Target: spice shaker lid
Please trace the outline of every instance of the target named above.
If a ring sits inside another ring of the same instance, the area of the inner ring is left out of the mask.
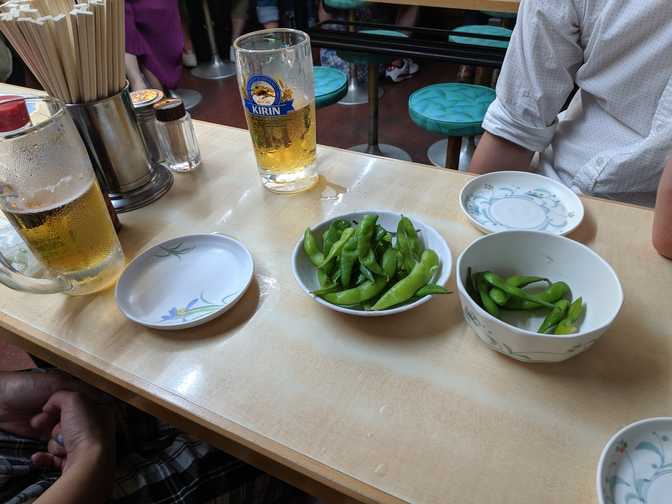
[[[8,95],[0,96],[0,132],[10,132],[21,128],[30,123],[30,117],[27,108],[25,98],[20,96]]]
[[[145,90],[134,91],[130,93],[131,98],[133,105],[134,109],[143,109],[151,106],[158,102],[164,98],[164,94],[162,91],[155,89],[143,89]]]
[[[187,114],[182,100],[178,98],[171,98],[169,99],[165,99],[157,103],[153,106],[156,113],[156,119],[161,122],[169,122],[181,119]]]

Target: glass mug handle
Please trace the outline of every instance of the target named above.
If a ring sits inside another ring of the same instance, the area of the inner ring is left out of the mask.
[[[72,283],[67,279],[60,277],[40,279],[26,276],[16,270],[0,251],[0,282],[10,288],[21,291],[40,294],[60,293],[69,291],[72,287]]]

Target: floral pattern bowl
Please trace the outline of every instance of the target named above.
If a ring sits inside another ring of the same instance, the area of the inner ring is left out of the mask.
[[[240,242],[228,236],[217,234],[194,234],[171,239],[150,248],[138,256],[126,267],[118,282],[115,295],[118,307],[130,320],[152,328],[174,330],[189,328],[206,323],[227,311],[242,297],[251,283],[254,267],[252,256],[247,248]]]
[[[561,183],[548,177],[528,172],[504,171],[491,173],[474,178],[465,185],[460,195],[460,204],[463,211],[474,226],[486,233],[510,230],[530,230],[543,231],[554,234],[565,235],[575,229],[582,221],[584,214],[583,204],[576,194]]]
[[[536,231],[506,231],[483,236],[471,243],[456,260],[456,283],[465,320],[485,345],[491,349],[523,362],[556,362],[565,360],[591,347],[610,326],[618,314],[623,303],[623,292],[618,277],[610,265],[588,247],[564,237]],[[543,276],[554,281],[564,281],[572,287],[574,297],[582,296],[587,308],[578,333],[566,336],[540,334],[535,331],[543,320],[546,312],[526,312],[502,311],[501,319],[495,318],[479,306],[467,293],[464,284],[469,266],[475,272],[492,271],[504,276],[519,274]]]
[[[606,445],[599,460],[597,472],[597,491],[600,504],[670,504],[672,500],[672,417],[661,417],[642,420],[627,426],[614,435]]]

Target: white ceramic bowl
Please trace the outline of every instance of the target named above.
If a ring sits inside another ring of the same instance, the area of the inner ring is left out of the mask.
[[[303,233],[294,249],[292,263],[294,276],[303,290],[316,301],[322,305],[339,312],[357,316],[370,317],[382,316],[405,312],[423,304],[430,300],[433,296],[426,296],[414,302],[386,310],[376,311],[367,311],[359,309],[348,308],[332,304],[310,293],[319,288],[316,269],[312,264],[303,249]],[[445,285],[450,277],[452,262],[451,252],[445,240],[434,228],[407,214],[419,232],[419,236],[426,248],[430,248],[436,252],[440,260],[440,268],[434,283]],[[378,223],[389,231],[395,231],[402,214],[385,211],[372,211],[353,212],[352,213],[336,216],[322,222],[312,227],[312,231],[321,236],[328,228],[332,221],[339,219],[350,221],[360,221],[365,215],[372,214],[378,215]]]
[[[555,362],[565,360],[589,348],[610,326],[619,312],[623,302],[623,293],[618,277],[610,265],[588,247],[567,238],[536,231],[505,231],[484,236],[471,243],[457,259],[457,288],[465,319],[483,342],[491,349],[523,362]],[[518,274],[537,275],[546,277],[553,281],[564,281],[572,288],[574,298],[581,296],[587,307],[579,332],[569,336],[543,335],[535,332],[545,316],[543,312],[524,312],[502,311],[502,316],[507,322],[495,318],[479,306],[467,293],[464,284],[469,266],[473,273],[490,270],[503,276]]]
[[[548,177],[528,172],[503,171],[489,173],[474,178],[463,187],[459,199],[462,210],[474,226],[485,233],[513,230],[543,231],[554,234],[566,235],[576,228],[582,221],[584,214],[583,203],[573,191],[561,183]]]
[[[672,500],[672,417],[660,417],[641,420],[625,427],[615,434],[606,445],[599,460],[597,472],[597,491],[600,504],[626,504],[630,503],[669,504]]]

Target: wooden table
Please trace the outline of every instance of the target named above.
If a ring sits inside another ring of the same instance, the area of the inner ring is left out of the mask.
[[[306,226],[331,216],[355,210],[392,209],[419,217],[442,232],[455,255],[479,235],[458,209],[458,195],[469,176],[451,171],[321,146],[318,157],[322,178],[316,189],[294,196],[277,196],[261,188],[247,131],[197,122],[204,162],[200,172],[176,177],[175,187],[163,198],[145,209],[122,215],[122,243],[129,259],[150,245],[181,234],[218,231],[235,236],[249,246],[257,264],[254,284],[238,305],[222,317],[202,327],[175,333],[147,329],[126,320],[115,306],[112,290],[90,297],[23,295],[0,286],[0,336],[152,413],[162,417],[287,480],[335,502],[347,502],[343,495],[364,502],[402,503],[595,504],[595,468],[601,449],[612,433],[635,419],[672,414],[672,320],[670,294],[672,263],[656,255],[650,243],[652,211],[586,198],[586,219],[572,237],[591,246],[614,266],[624,286],[626,303],[615,325],[592,349],[564,363],[527,365],[488,350],[463,322],[457,294],[436,299],[412,312],[388,318],[364,319],[345,316],[320,306],[303,293],[291,275],[291,250]]]
[[[455,9],[478,10],[500,12],[517,12],[521,0],[370,0],[376,3],[385,3],[403,5],[410,5],[430,7],[451,8]]]

